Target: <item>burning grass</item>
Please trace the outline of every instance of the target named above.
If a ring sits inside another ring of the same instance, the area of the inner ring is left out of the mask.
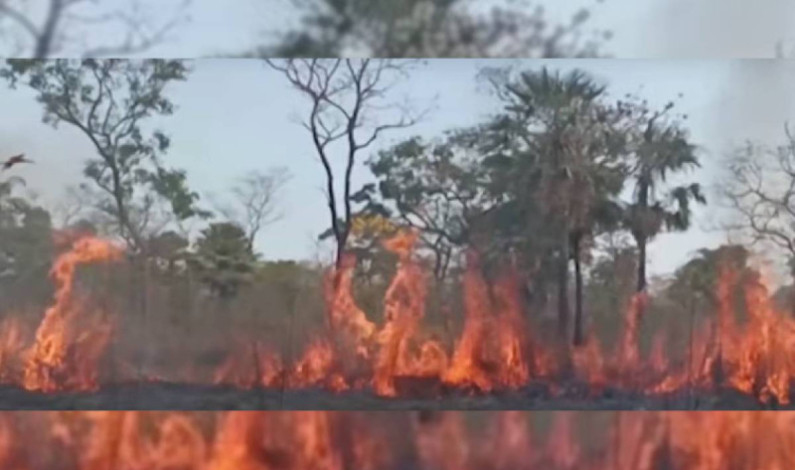
[[[634,413],[516,412],[471,413],[453,412],[426,413],[298,412],[101,412],[10,412],[0,414],[0,467],[9,470],[303,470],[330,470],[352,468],[367,470],[543,470],[645,470],[776,470],[794,467],[795,414],[790,412]]]
[[[128,400],[130,388],[166,398],[176,408],[191,407],[173,397],[205,394],[206,402],[228,410],[236,399],[257,408],[358,408],[356,400],[386,409],[396,401],[422,408],[473,408],[482,409],[550,407],[597,408],[719,408],[788,407],[792,398],[791,385],[795,376],[795,320],[775,309],[763,284],[757,281],[744,284],[747,318],[740,322],[729,292],[736,279],[726,270],[719,286],[720,305],[712,320],[700,326],[686,354],[673,354],[658,340],[650,355],[640,354],[638,332],[648,298],[636,295],[625,313],[623,329],[615,347],[608,351],[592,335],[580,348],[562,347],[533,332],[519,295],[519,277],[509,269],[491,283],[482,276],[477,255],[470,252],[463,280],[463,328],[452,344],[430,334],[424,327],[427,291],[425,273],[412,254],[416,234],[404,233],[385,243],[399,257],[396,273],[384,295],[384,322],[377,324],[356,304],[353,281],[355,259],[347,257],[339,270],[327,273],[324,286],[326,328],[310,340],[305,349],[289,356],[280,355],[269,343],[228,340],[226,358],[215,372],[213,381],[142,375],[111,352],[118,329],[115,315],[74,291],[74,272],[80,264],[118,261],[122,252],[109,242],[95,238],[81,238],[55,261],[52,273],[56,286],[55,299],[30,340],[15,318],[6,318],[0,326],[0,380],[10,395],[18,387],[29,392],[29,402],[57,408],[92,402],[92,393],[98,408],[116,408],[114,397],[125,397],[117,406],[159,408],[156,400]],[[144,336],[139,339],[150,347],[150,338]],[[303,406],[298,397],[308,400]]]

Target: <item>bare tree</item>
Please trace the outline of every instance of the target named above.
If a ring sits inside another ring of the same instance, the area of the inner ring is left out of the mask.
[[[230,189],[235,201],[231,204],[221,205],[216,209],[227,219],[234,222],[245,230],[249,250],[253,250],[253,246],[257,236],[263,228],[281,219],[284,214],[279,209],[278,205],[282,190],[292,176],[286,167],[274,167],[265,172],[253,171],[238,179]]]
[[[748,237],[752,243],[763,243],[785,251],[788,258],[791,272],[795,277],[795,200],[795,137],[785,125],[787,143],[774,149],[760,144],[748,143],[731,155],[727,166],[728,175],[721,184],[722,194],[733,216],[732,221],[725,227]]]
[[[270,66],[284,75],[294,88],[310,100],[311,105],[308,117],[301,123],[310,133],[317,154],[323,166],[326,177],[326,192],[332,230],[336,243],[336,263],[339,267],[347,246],[353,213],[352,173],[359,155],[373,144],[384,131],[409,127],[416,123],[424,113],[414,113],[405,103],[390,101],[388,95],[396,84],[395,80],[405,76],[413,62],[385,60],[355,59],[291,59],[279,62],[265,59]],[[344,170],[342,194],[338,196],[335,187],[332,145],[336,143],[343,145]],[[342,204],[341,215],[338,203]]]
[[[107,0],[0,0],[0,43],[6,42],[10,45],[5,55],[19,57],[46,58],[61,54],[91,57],[127,55],[145,51],[167,39],[167,35],[188,18],[186,12],[192,0],[179,0],[173,11],[161,1],[147,5],[140,0],[126,0],[110,7]],[[113,38],[102,43],[95,38],[103,33]]]
[[[89,217],[89,213],[93,207],[93,202],[86,191],[82,190],[81,186],[68,186],[58,201],[52,205],[49,212],[52,214],[54,226],[60,228],[65,228],[70,226],[83,218]]]

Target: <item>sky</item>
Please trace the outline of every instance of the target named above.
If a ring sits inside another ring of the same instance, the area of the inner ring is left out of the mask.
[[[316,254],[316,236],[329,226],[323,191],[323,173],[306,131],[295,121],[307,107],[301,96],[287,85],[283,77],[258,60],[204,59],[193,62],[193,72],[187,82],[176,84],[167,91],[177,106],[176,113],[155,123],[172,137],[172,146],[166,158],[169,164],[186,169],[190,185],[206,198],[222,198],[229,185],[248,171],[286,165],[294,177],[285,188],[281,204],[286,217],[263,232],[255,245],[266,259],[311,258]],[[788,92],[795,75],[795,63],[769,60],[724,61],[562,60],[554,61],[430,60],[395,87],[394,98],[409,97],[416,107],[430,107],[430,112],[415,128],[385,134],[379,145],[386,146],[411,135],[435,136],[447,129],[474,124],[495,110],[495,102],[478,84],[475,77],[480,66],[511,65],[534,69],[546,65],[560,69],[583,68],[608,86],[610,93],[617,96],[636,91],[659,106],[683,93],[678,109],[688,114],[694,141],[701,146],[703,167],[692,176],[708,184],[720,170],[719,158],[729,145],[750,138],[775,143],[783,136],[783,123],[795,115],[795,103]],[[94,154],[85,136],[65,125],[56,130],[41,123],[41,109],[30,91],[1,88],[0,107],[14,112],[0,113],[0,156],[25,152],[37,165],[19,166],[17,172],[28,180],[28,189],[38,194],[44,206],[53,207],[62,199],[65,187],[81,182],[82,162]],[[727,240],[718,230],[714,208],[698,211],[695,227],[685,234],[661,235],[650,248],[650,273],[669,274],[699,248],[715,246]],[[355,187],[368,181],[368,171],[360,166],[355,173]]]
[[[593,29],[611,30],[615,37],[606,47],[606,52],[617,58],[769,58],[774,56],[776,44],[781,41],[795,49],[795,2],[787,0],[535,0],[529,4],[543,6],[553,22],[566,22],[579,8],[590,7],[594,15],[583,32]],[[189,10],[190,21],[179,25],[163,43],[138,55],[189,57],[240,53],[257,44],[272,43],[277,32],[296,22],[297,15],[292,0],[193,0]],[[141,4],[149,7],[154,17],[174,11],[185,0],[140,0]],[[115,38],[117,43],[123,29],[116,27],[98,27],[91,35],[95,44]],[[31,16],[41,21],[44,14],[43,0],[29,1]],[[100,3],[109,11],[127,6],[130,0],[104,0]],[[465,0],[481,8],[517,0]],[[72,55],[76,50],[64,52]]]
[[[605,29],[614,32],[614,39],[606,46],[606,52],[616,58],[773,58],[778,41],[795,47],[795,2],[787,0],[558,0],[553,2],[544,0],[529,3],[544,6],[551,20],[564,23],[580,8],[589,7],[594,15],[585,29]],[[291,0],[236,0],[228,2],[218,2],[211,0],[196,0],[193,11],[193,24],[186,26],[180,39],[159,49],[159,53],[178,56],[194,56],[216,51],[235,50],[238,43],[244,48],[261,37],[267,40],[284,24],[289,24],[296,18]],[[504,4],[506,0],[476,0],[477,7],[485,8],[490,4]]]

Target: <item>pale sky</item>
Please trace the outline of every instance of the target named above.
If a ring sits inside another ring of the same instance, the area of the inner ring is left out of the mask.
[[[609,29],[616,35],[605,50],[615,58],[773,58],[776,42],[783,41],[792,48],[795,44],[795,3],[789,0],[558,0],[535,0],[530,5],[544,5],[552,20],[565,21],[581,7],[592,7],[594,16],[585,29]],[[276,32],[295,21],[296,15],[291,0],[194,0],[190,11],[191,21],[178,27],[166,42],[139,55],[151,56],[192,57],[239,52],[250,49],[252,45],[272,42]],[[183,0],[141,0],[141,3],[163,12],[173,11]],[[101,28],[90,35],[97,41],[119,36],[122,30],[118,28]],[[40,19],[43,15],[42,0],[29,2],[33,17]],[[512,0],[473,0],[480,9]],[[108,8],[127,5],[129,0],[103,0],[101,4]],[[78,53],[74,48],[63,53],[67,55]]]
[[[306,107],[300,96],[285,84],[284,78],[258,61],[206,59],[194,62],[195,71],[187,82],[175,85],[169,92],[178,108],[174,115],[157,124],[171,136],[173,144],[166,162],[187,169],[190,185],[204,195],[222,193],[235,178],[250,170],[285,165],[295,176],[286,188],[282,204],[287,217],[264,231],[256,244],[267,259],[304,258],[313,256],[315,236],[329,225],[322,190],[323,174],[305,130],[292,119]],[[795,103],[789,91],[795,77],[795,63],[769,60],[723,61],[560,60],[556,61],[431,60],[394,91],[397,97],[408,95],[418,106],[436,99],[433,112],[412,130],[385,135],[382,146],[412,134],[432,136],[452,127],[471,125],[494,110],[494,101],[479,89],[474,76],[481,65],[517,63],[527,68],[547,65],[565,70],[575,66],[591,72],[598,79],[609,83],[612,95],[639,91],[659,106],[683,92],[680,110],[689,114],[694,140],[704,147],[703,168],[693,176],[708,184],[718,168],[715,159],[729,142],[753,138],[776,142],[783,134],[783,122],[795,115]],[[26,152],[37,164],[16,168],[47,205],[57,203],[67,185],[81,182],[82,161],[92,155],[92,149],[85,137],[67,126],[54,130],[40,122],[41,110],[29,90],[14,91],[1,87],[0,102],[5,112],[0,113],[0,156]],[[716,225],[712,210],[698,212],[695,228],[685,234],[662,235],[651,245],[650,272],[661,274],[671,272],[697,248],[720,244],[726,237],[710,229]],[[360,167],[356,174],[355,187],[367,181],[368,172]]]

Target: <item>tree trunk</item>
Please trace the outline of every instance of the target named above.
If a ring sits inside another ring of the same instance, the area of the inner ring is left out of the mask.
[[[573,239],[573,254],[575,269],[575,319],[573,345],[580,346],[583,342],[583,283],[581,265],[581,252],[580,254],[582,235],[577,233]]]
[[[637,283],[636,290],[639,293],[645,291],[647,286],[646,273],[646,248],[647,240],[642,236],[636,238],[638,249]]]
[[[647,224],[647,219],[649,203],[650,176],[647,175],[643,177],[639,187],[639,195],[638,204],[640,208],[641,220],[639,226],[633,227],[633,237],[635,238],[638,249],[638,271],[636,291],[638,293],[645,291],[647,285],[646,272],[646,247],[649,234]]]
[[[36,39],[34,54],[34,59],[44,59],[48,57],[52,51],[53,45],[58,27],[58,23],[62,17],[64,0],[50,0],[48,11],[44,26]]]
[[[349,222],[346,222],[346,227],[336,236],[337,245],[335,261],[335,268],[338,270],[342,268],[344,256],[346,252],[348,237],[349,239],[350,227]]]
[[[569,250],[569,241],[567,236],[563,238],[565,241],[561,247],[562,249],[560,254],[558,278],[558,333],[561,339],[567,342],[569,327],[569,318],[570,314],[569,310],[568,293],[568,272]]]

